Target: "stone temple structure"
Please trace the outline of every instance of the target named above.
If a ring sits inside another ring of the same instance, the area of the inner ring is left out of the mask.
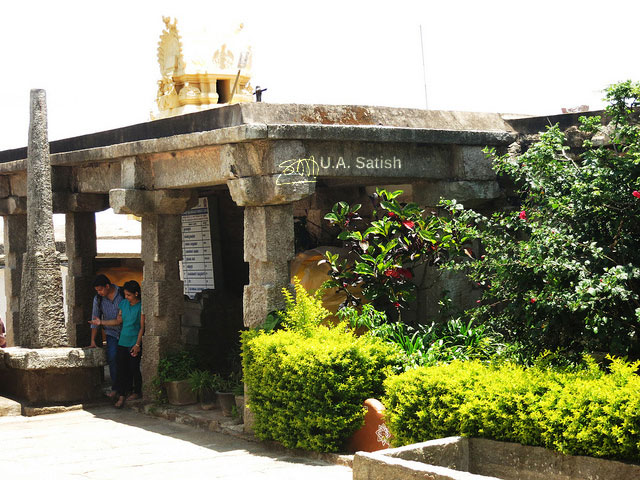
[[[240,63],[233,47],[210,49],[208,54],[215,67],[191,70],[176,24],[166,20],[159,48],[161,74],[157,115],[153,121],[50,143],[52,212],[65,214],[68,267],[65,330],[60,332],[58,319],[52,344],[26,342],[34,346],[67,345],[60,348],[22,348],[22,330],[31,329],[25,291],[20,289],[27,250],[29,180],[27,148],[0,151],[0,214],[4,219],[6,318],[9,348],[0,353],[0,390],[37,401],[59,401],[56,392],[35,386],[72,368],[87,375],[74,385],[92,384],[91,369],[103,362],[96,349],[83,349],[88,343],[96,252],[95,213],[111,207],[117,214],[132,214],[141,218],[143,277],[142,307],[146,317],[142,363],[143,383],[148,390],[162,355],[188,345],[198,345],[218,361],[219,351],[235,346],[240,328],[261,325],[268,313],[284,306],[281,289],[290,285],[291,263],[297,252],[336,242],[322,218],[338,200],[369,205],[367,197],[377,187],[404,189],[404,200],[434,207],[442,196],[482,209],[502,208],[510,200],[482,150],[488,146],[505,153],[510,145],[558,121],[563,128],[577,124],[578,113],[546,117],[511,118],[497,113],[450,112],[349,105],[344,106],[250,103],[248,76],[250,58]],[[194,299],[186,298],[181,267],[185,243],[182,215],[205,198],[208,206],[206,241],[211,249],[214,283]],[[473,301],[472,287],[453,278],[442,277],[430,291],[422,291],[413,313],[418,319],[432,315],[438,288],[447,290],[457,303]],[[60,382],[76,399],[97,392]],[[230,96],[237,77],[236,94]]]
[[[367,204],[367,194],[378,185],[405,189],[406,199],[433,206],[442,195],[479,207],[491,208],[504,203],[505,193],[482,150],[487,145],[503,151],[521,135],[541,131],[549,121],[568,126],[576,123],[578,114],[539,118],[509,119],[498,114],[415,110],[377,107],[242,103],[50,143],[54,212],[66,213],[67,230],[68,284],[66,329],[70,346],[88,345],[87,319],[90,315],[92,266],[95,256],[95,212],[111,206],[116,213],[134,214],[142,218],[143,310],[147,319],[143,359],[143,378],[148,386],[161,356],[188,343],[204,345],[227,332],[261,324],[268,313],[283,306],[281,289],[290,284],[290,266],[300,234],[297,226],[303,217],[306,221],[305,232],[323,246],[332,236],[321,219],[336,200]],[[20,309],[22,260],[25,249],[27,180],[26,148],[0,152],[0,210],[5,222],[5,238],[8,340],[16,345],[14,334],[23,327]],[[215,288],[193,315],[193,304],[184,299],[179,263],[182,258],[181,214],[196,204],[199,197],[209,199]],[[469,286],[454,291],[463,301]]]

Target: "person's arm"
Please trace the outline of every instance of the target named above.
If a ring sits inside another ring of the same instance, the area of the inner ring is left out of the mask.
[[[100,326],[100,325],[107,326],[116,326],[122,324],[122,311],[118,310],[117,318],[112,320],[101,320],[96,318],[92,319],[89,323],[93,325]]]
[[[92,321],[88,321],[91,325],[91,329],[90,346],[92,348],[97,348],[96,342],[96,338],[98,330],[97,325],[93,323],[93,320],[99,320],[98,315],[99,315],[98,308],[98,301],[97,296],[94,296],[92,310]]]
[[[0,348],[5,348],[6,346],[6,330],[4,324],[4,323],[1,318],[0,321]]]
[[[135,357],[136,356],[138,355],[141,349],[141,343],[144,332],[145,319],[145,315],[141,313],[140,324],[140,329],[138,333],[138,335],[136,343],[131,349],[131,355]]]

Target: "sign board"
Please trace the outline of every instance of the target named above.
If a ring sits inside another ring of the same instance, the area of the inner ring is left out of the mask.
[[[184,294],[192,298],[199,292],[205,289],[214,289],[214,283],[210,227],[208,203],[206,198],[200,198],[197,206],[182,214],[182,247],[183,251],[182,274],[184,285]]]

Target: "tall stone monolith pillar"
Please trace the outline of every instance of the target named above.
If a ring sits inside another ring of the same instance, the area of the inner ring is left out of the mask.
[[[44,90],[33,89],[30,95],[30,119],[27,168],[27,246],[23,261],[20,309],[20,327],[19,338],[16,343],[22,347],[33,348],[58,347],[68,345],[64,314],[61,269],[54,238],[51,174],[47,128],[46,94]]]

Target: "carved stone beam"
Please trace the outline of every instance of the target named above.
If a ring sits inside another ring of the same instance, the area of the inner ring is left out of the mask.
[[[109,202],[115,213],[120,214],[133,214],[139,216],[155,214],[180,214],[191,208],[197,204],[198,199],[196,190],[159,190],[151,191],[131,189],[112,189],[109,193]]]
[[[230,193],[235,203],[239,206],[251,206],[280,205],[292,203],[315,193],[315,177],[292,175],[293,176],[274,175],[270,176],[258,176],[238,178],[227,181]]]
[[[102,194],[82,193],[60,192],[53,192],[53,209],[54,213],[87,212],[96,212],[105,210],[109,208],[109,196]]]

